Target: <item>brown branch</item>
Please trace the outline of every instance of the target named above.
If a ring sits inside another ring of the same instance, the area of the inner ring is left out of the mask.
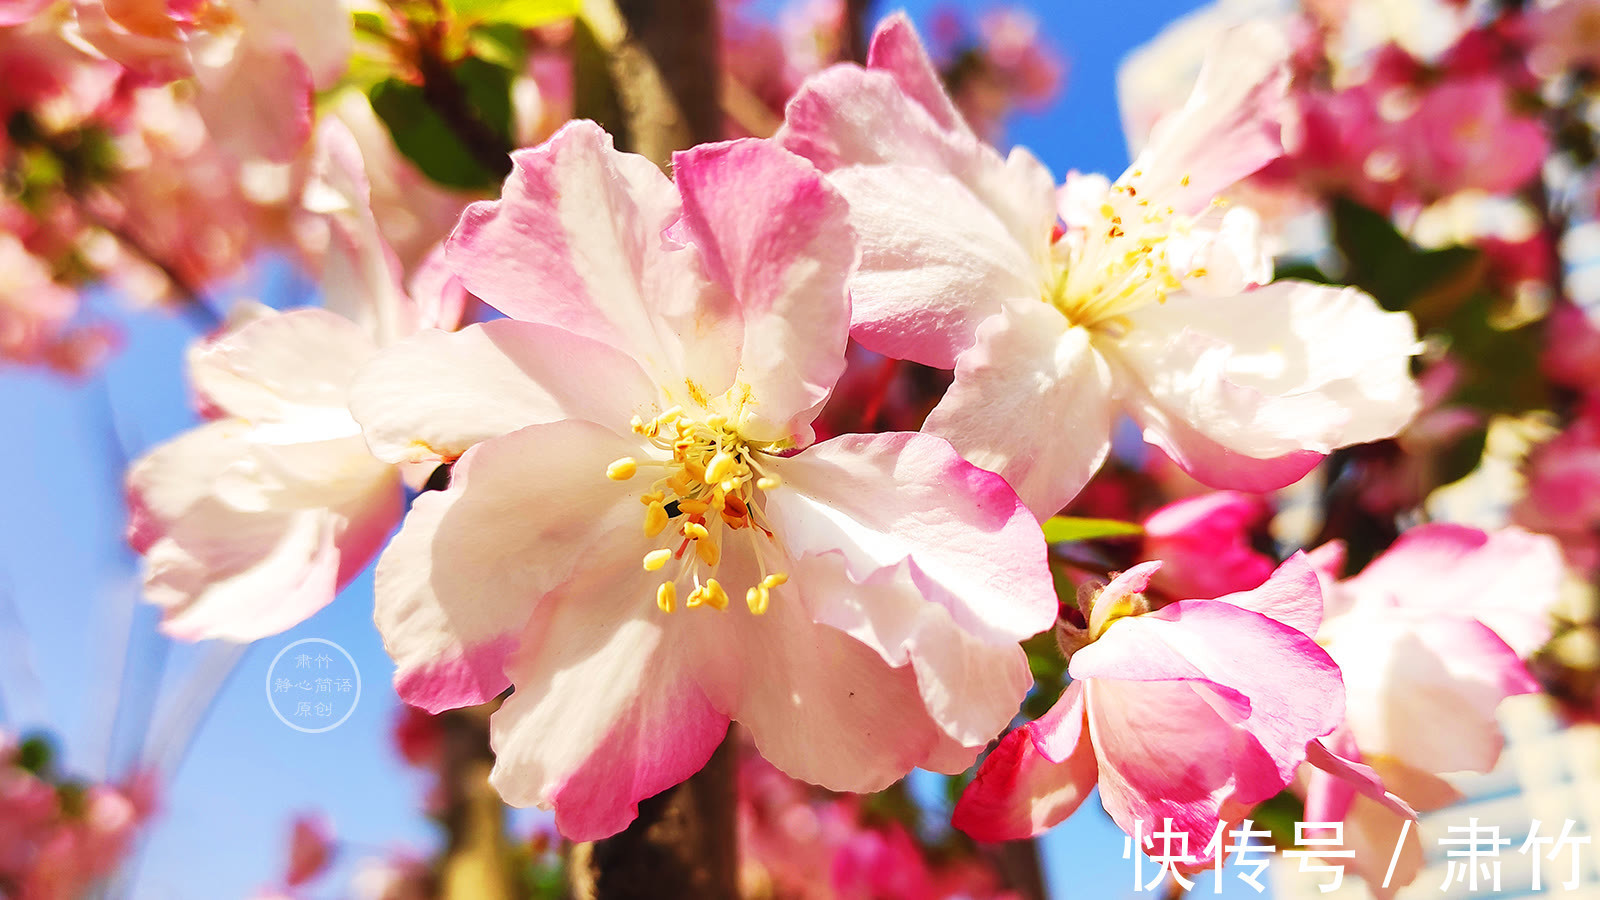
[[[76,204],[80,213],[88,223],[112,236],[121,247],[162,273],[177,297],[180,309],[200,331],[210,331],[222,323],[220,317],[206,300],[204,290],[192,281],[172,263],[167,261],[132,230],[127,223],[116,221],[96,209],[90,198],[80,198]]]
[[[512,858],[504,826],[504,805],[487,779],[493,759],[488,740],[488,717],[498,703],[446,712],[437,719],[442,733],[439,765],[442,800],[441,818],[448,835],[448,844],[439,867],[439,895],[442,900],[510,900],[517,896],[511,862]]]
[[[852,61],[865,64],[869,43],[866,19],[872,0],[846,0],[844,18],[841,24],[840,47],[839,52],[842,61]]]
[[[445,59],[444,42],[447,19],[441,1],[433,0],[434,22],[424,23],[411,16],[405,17],[414,39],[415,52],[414,65],[420,78],[423,99],[445,123],[479,164],[499,179],[509,175],[513,167],[509,154],[513,148],[505,138],[477,115],[464,88]]]
[[[574,846],[569,861],[569,881],[576,900],[713,900],[737,897],[737,837],[735,819],[737,739],[732,731],[701,772],[681,784],[639,803],[638,818],[616,837]]]

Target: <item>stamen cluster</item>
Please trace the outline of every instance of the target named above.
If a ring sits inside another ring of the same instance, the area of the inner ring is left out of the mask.
[[[628,456],[611,462],[606,475],[617,482],[632,479],[643,466],[666,470],[639,498],[645,509],[642,528],[651,539],[670,533],[678,542],[647,552],[641,561],[646,571],[659,571],[677,561],[673,574],[657,588],[657,605],[667,614],[677,609],[679,581],[693,584],[685,603],[690,608],[707,606],[724,611],[730,602],[726,588],[714,577],[701,578],[700,565],[716,570],[727,542],[742,533],[748,538],[761,578],[744,593],[750,612],[762,615],[769,606],[772,590],[788,581],[782,571],[768,572],[764,552],[776,540],[756,499],[758,493],[777,489],[782,481],[763,469],[757,458],[767,445],[746,441],[722,414],[714,414],[696,421],[675,405],[648,422],[635,415],[631,429],[668,454],[668,459],[640,461]]]

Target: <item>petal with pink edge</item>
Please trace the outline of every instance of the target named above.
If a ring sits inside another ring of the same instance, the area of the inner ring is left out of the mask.
[[[1075,653],[1068,669],[1073,678],[1143,682],[1198,677],[1247,698],[1250,709],[1241,724],[1268,755],[1281,789],[1304,759],[1306,743],[1332,731],[1344,718],[1344,694],[1339,668],[1313,640],[1293,627],[1218,600],[1185,600],[1146,614],[1117,619],[1098,640]]]
[[[851,286],[854,307],[852,333],[868,350],[941,368],[953,368],[961,354],[971,347],[979,324],[999,312],[1005,300],[1037,300],[1044,280],[1043,264],[1012,236],[998,217],[965,186],[951,176],[929,169],[903,165],[848,167],[830,178],[850,202],[851,220],[862,239],[862,265]]]
[[[1163,202],[1186,214],[1197,213],[1210,203],[1213,198],[1283,153],[1281,133],[1290,76],[1288,43],[1279,27],[1262,21],[1229,30],[1208,55],[1185,106],[1156,123],[1146,146],[1130,168],[1130,177],[1144,194],[1159,195]]]
[[[968,747],[981,747],[994,738],[1012,719],[1033,681],[1023,651],[1015,643],[988,644],[959,628],[944,604],[928,601],[926,594],[932,587],[915,572],[915,563],[908,559],[878,571],[861,583],[849,577],[841,553],[825,553],[791,561],[790,582],[816,622],[837,628],[876,651],[886,664],[897,667],[910,665],[916,674],[922,702],[932,719],[956,742]]]
[[[1062,723],[1074,730],[1074,752],[1057,764],[1044,756],[1031,735],[1032,725],[1009,732],[981,764],[973,781],[966,787],[953,812],[952,825],[979,841],[1015,840],[1034,836],[1061,822],[1077,810],[1095,786],[1099,774],[1080,702],[1071,704],[1078,715]],[[1067,703],[1065,695],[1058,705]]]
[[[1046,519],[1069,502],[1100,467],[1108,455],[1113,414],[1111,372],[1084,329],[1072,327],[1052,308],[1040,302],[1011,303],[979,328],[975,345],[958,362],[953,384],[923,425],[924,432],[946,438],[969,462],[1003,476],[1036,517]]]
[[[1548,639],[1551,626],[1550,611],[1558,601],[1564,569],[1558,545],[1552,538],[1513,527],[1490,533],[1452,523],[1431,523],[1409,530],[1359,574],[1343,583],[1342,588],[1355,596],[1357,603],[1377,603],[1445,615],[1471,616],[1489,626],[1521,656],[1527,657]]]
[[[768,463],[784,484],[766,496],[766,510],[775,532],[793,558],[841,550],[853,580],[862,581],[881,569],[911,558],[919,575],[942,590],[929,592],[929,599],[946,605],[957,625],[987,643],[1001,644],[1019,641],[1051,626],[1058,607],[1046,560],[1046,547],[1037,522],[1000,477],[965,462],[943,439],[921,434],[844,435],[813,446],[797,456]]]
[[[244,160],[260,159],[277,163],[289,163],[311,135],[313,117],[313,75],[288,40],[240,41],[223,63],[209,64],[217,55],[202,44],[233,39],[201,35],[191,42],[196,84],[195,106],[204,120],[210,135],[233,154]]]
[[[501,200],[470,205],[446,245],[446,259],[468,291],[513,318],[558,327],[610,345],[639,361],[658,383],[688,400],[687,378],[706,396],[716,396],[732,384],[743,330],[737,304],[730,295],[703,283],[699,254],[664,237],[682,213],[679,194],[667,177],[645,157],[615,151],[610,136],[590,121],[572,121],[542,145],[513,153],[514,169],[502,189]]]
[[[704,765],[725,734],[729,718],[715,709],[693,679],[692,656],[697,623],[658,612],[652,598],[658,577],[635,564],[628,568],[586,567],[539,602],[521,635],[520,645],[505,663],[515,690],[491,719],[491,742],[497,759],[490,780],[508,804],[554,808],[561,833],[571,840],[595,840],[621,831],[636,816],[638,802],[686,779]]]
[[[489,701],[507,686],[504,662],[529,616],[544,596],[582,567],[611,572],[636,570],[646,549],[635,492],[606,478],[606,463],[621,456],[639,454],[639,445],[593,423],[570,421],[532,426],[476,445],[457,462],[448,491],[421,494],[379,563],[375,583],[375,619],[396,667],[396,691],[409,703],[433,711]]]
[[[639,413],[649,418],[660,393],[632,359],[611,346],[554,327],[510,320],[497,320],[469,326],[457,332],[425,331],[382,352],[361,369],[349,391],[350,412],[360,423],[375,456],[390,462],[456,458],[476,443],[532,425],[571,419],[592,421],[618,433],[628,433],[631,416]]]
[[[778,440],[804,434],[809,443],[809,424],[842,372],[851,314],[847,283],[858,259],[857,240],[846,220],[846,203],[810,163],[768,141],[744,140],[697,147],[674,155],[675,182],[684,200],[682,227],[700,252],[712,277],[729,290],[741,308],[744,332],[736,381],[750,388],[750,402],[739,405],[741,431],[755,440]]]
[[[1307,636],[1315,637],[1321,625],[1324,606],[1320,581],[1305,552],[1297,551],[1281,564],[1264,583],[1254,589],[1225,595],[1215,599],[1245,609],[1253,611],[1294,628]]]
[[[1357,613],[1330,622],[1321,639],[1343,671],[1349,698],[1348,726],[1365,757],[1392,757],[1425,772],[1488,771],[1498,758],[1504,740],[1494,713],[1503,698],[1538,689],[1517,654],[1483,623],[1423,612],[1407,618]]]

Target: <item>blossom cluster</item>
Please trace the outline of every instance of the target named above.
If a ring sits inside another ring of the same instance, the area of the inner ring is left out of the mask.
[[[1595,712],[1600,616],[1570,599],[1600,567],[1600,336],[1582,303],[1582,219],[1594,217],[1594,50],[1572,36],[1600,7],[1581,0],[1484,12],[1441,0],[1402,4],[1454,27],[1441,45],[1423,48],[1365,0],[1245,18],[1224,0],[1129,59],[1121,78],[1133,160],[1123,173],[1052,172],[1029,147],[999,148],[1006,117],[1048,99],[1065,71],[1022,13],[936,21],[930,48],[904,13],[883,19],[852,63],[848,3],[806,2],[771,29],[731,5],[720,26],[718,140],[648,159],[578,83],[593,52],[636,52],[597,20],[449,2],[352,8],[293,0],[29,3],[0,3],[0,64],[31,73],[0,152],[29,189],[0,213],[0,357],[82,370],[109,345],[104,329],[75,330],[78,290],[133,257],[204,310],[217,283],[273,247],[319,280],[323,306],[286,309],[240,300],[188,350],[187,370],[201,424],[143,453],[127,470],[128,534],[165,633],[179,640],[261,641],[311,619],[374,563],[372,612],[409,714],[401,749],[443,772],[435,713],[489,708],[487,780],[504,803],[548,809],[563,839],[595,842],[628,830],[644,801],[696,776],[722,747],[737,747],[744,888],[754,896],[1006,896],[1014,887],[963,838],[953,859],[928,855],[915,822],[881,817],[865,799],[921,769],[951,777],[953,827],[978,843],[1033,838],[1077,811],[1091,793],[1128,834],[1157,821],[1195,848],[1271,801],[1338,824],[1360,875],[1402,886],[1423,869],[1413,818],[1457,798],[1449,776],[1496,766],[1501,700],[1547,689],[1584,716]],[[286,891],[325,868],[332,839],[300,823]]]

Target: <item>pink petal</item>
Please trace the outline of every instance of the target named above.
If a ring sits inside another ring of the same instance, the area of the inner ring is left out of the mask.
[[[732,297],[703,283],[699,254],[663,236],[682,214],[678,193],[666,176],[644,157],[615,151],[610,137],[592,122],[573,120],[542,145],[513,153],[514,169],[497,201],[469,205],[446,247],[446,259],[469,291],[514,319],[555,326],[614,347],[644,364],[654,380],[687,402],[686,378],[705,396],[717,396],[733,383],[742,331],[738,306]]]
[[[1037,835],[1070,816],[1090,794],[1098,778],[1095,756],[1089,740],[1081,703],[1070,704],[1079,714],[1062,725],[1076,731],[1073,754],[1056,764],[1044,756],[1031,735],[1032,725],[1009,732],[981,764],[973,781],[966,787],[953,812],[952,825],[979,841],[995,841],[1021,839]],[[1068,702],[1065,694],[1058,707]]]
[[[616,834],[635,817],[638,802],[687,778],[704,765],[726,733],[728,717],[714,708],[694,681],[692,658],[705,649],[686,610],[674,618],[660,613],[651,597],[658,575],[643,570],[636,562],[626,568],[602,565],[582,568],[571,580],[539,599],[505,667],[516,689],[491,719],[491,741],[497,760],[490,780],[508,804],[554,808],[561,833],[571,840],[592,840]]]
[[[1281,564],[1264,583],[1252,590],[1221,596],[1217,600],[1253,611],[1293,628],[1308,636],[1315,636],[1321,625],[1324,607],[1320,581],[1305,552],[1298,551]]]
[[[401,515],[401,492],[397,473],[370,457],[358,435],[291,445],[258,441],[259,431],[230,419],[200,427],[152,450],[129,470],[128,483],[135,527],[131,542],[144,556],[146,598],[164,608],[163,631],[184,640],[220,638],[247,642],[281,632],[300,623],[331,602],[337,590],[367,566]]]
[[[1130,168],[1142,193],[1162,195],[1164,202],[1189,215],[1201,211],[1217,195],[1284,153],[1280,135],[1290,77],[1288,43],[1279,27],[1265,22],[1256,22],[1229,30],[1207,56],[1192,93],[1182,108],[1158,121],[1146,146]]]
[[[1269,764],[1264,772],[1240,771],[1264,783],[1276,777],[1280,788],[1288,782],[1304,758],[1306,742],[1331,732],[1343,718],[1344,696],[1338,667],[1316,643],[1295,628],[1220,600],[1186,600],[1143,615],[1122,618],[1112,623],[1098,640],[1074,654],[1068,670],[1072,677],[1147,682],[1154,680],[1201,679],[1248,699],[1249,713],[1241,725],[1263,753],[1260,762]],[[1102,765],[1110,757],[1102,751]]]
[[[375,455],[390,462],[456,458],[474,444],[530,425],[572,419],[592,421],[617,433],[627,433],[632,415],[647,414],[660,394],[633,360],[611,346],[557,328],[512,320],[494,320],[453,332],[425,331],[377,355],[362,370],[349,390],[350,413],[360,422]]]
[[[941,128],[954,133],[971,133],[944,87],[944,80],[930,59],[909,17],[903,12],[896,12],[883,19],[876,28],[870,43],[867,64],[867,69],[889,72],[906,95],[926,111]]]
[[[1528,656],[1546,641],[1550,632],[1550,612],[1559,595],[1563,569],[1558,545],[1553,539],[1512,527],[1488,534],[1470,527],[1444,523],[1430,523],[1407,531],[1387,551],[1342,585],[1361,602],[1377,602],[1421,611],[1470,616],[1489,626],[1521,656]]]
[[[446,263],[443,243],[428,253],[412,275],[408,287],[408,292],[417,306],[419,329],[436,328],[453,331],[460,325],[470,296]]]
[[[683,227],[701,253],[714,280],[730,291],[741,307],[745,330],[736,382],[749,386],[754,400],[742,409],[741,430],[759,440],[776,440],[809,433],[809,423],[843,371],[851,304],[846,284],[858,257],[856,236],[846,223],[846,203],[809,163],[767,141],[745,140],[694,148],[674,155],[675,180],[684,202]]]
[[[1270,510],[1262,498],[1238,492],[1220,491],[1180,500],[1159,509],[1144,520],[1145,534],[1142,555],[1172,562],[1157,580],[1159,588],[1169,597],[1203,599],[1260,586],[1272,572],[1272,559],[1252,547],[1251,531],[1266,520]]]
[[[254,42],[241,40],[230,58],[219,65],[196,64],[195,77],[198,88],[194,101],[212,137],[242,160],[261,159],[282,164],[291,161],[310,136],[313,122],[312,74],[291,45],[283,41]],[[208,59],[212,56],[199,47],[192,55],[197,59]]]
[[[979,325],[1000,311],[1004,300],[1037,298],[1043,278],[1042,265],[984,202],[950,174],[907,164],[844,168],[830,178],[850,203],[851,219],[863,241],[861,267],[851,284],[854,338],[873,352],[941,368],[955,368],[958,358],[972,346]]]
[[[1065,319],[1042,302],[1011,303],[979,328],[976,345],[960,357],[954,383],[924,425],[924,432],[946,438],[969,462],[1002,475],[1038,518],[1048,518],[1070,501],[1103,463],[1109,450],[1113,408],[1110,370],[1091,344],[1087,330],[1069,327]]]
[[[476,445],[456,464],[448,491],[421,494],[379,563],[375,584],[375,619],[396,666],[396,689],[403,700],[431,711],[485,702],[505,688],[504,658],[542,597],[582,567],[603,571],[641,571],[639,563],[646,549],[636,491],[606,479],[605,468],[612,459],[640,453],[639,444],[589,422],[567,421],[532,426]],[[655,610],[642,593],[637,599]]]
[[[1354,613],[1329,622],[1321,640],[1343,670],[1348,697],[1348,726],[1364,756],[1393,758],[1424,772],[1489,771],[1497,759],[1504,741],[1494,713],[1504,697],[1538,690],[1517,654],[1483,623],[1424,612],[1405,618]]]
[[[1309,742],[1307,749],[1307,762],[1323,772],[1331,775],[1343,784],[1357,791],[1397,814],[1415,819],[1417,813],[1400,798],[1387,791],[1382,780],[1373,769],[1331,751],[1321,740]],[[1320,821],[1336,821],[1343,818],[1344,811],[1315,809],[1308,799],[1307,820]]]
[[[878,571],[861,583],[847,574],[843,554],[832,552],[793,561],[790,582],[816,622],[837,628],[876,651],[885,663],[895,667],[912,666],[921,700],[930,717],[959,745],[976,748],[984,746],[1010,722],[1032,683],[1025,655],[1016,643],[988,644],[958,627],[947,608],[927,599],[927,581],[910,559]]]
[[[799,558],[842,549],[852,579],[863,582],[875,572],[909,558],[930,586],[928,598],[945,605],[958,626],[989,644],[1013,643],[1047,628],[1055,620],[1056,600],[1046,561],[1046,548],[1038,524],[1001,478],[967,463],[944,441],[926,434],[844,435],[811,447],[797,456],[770,463],[785,484],[766,496],[766,511],[790,555]]]

